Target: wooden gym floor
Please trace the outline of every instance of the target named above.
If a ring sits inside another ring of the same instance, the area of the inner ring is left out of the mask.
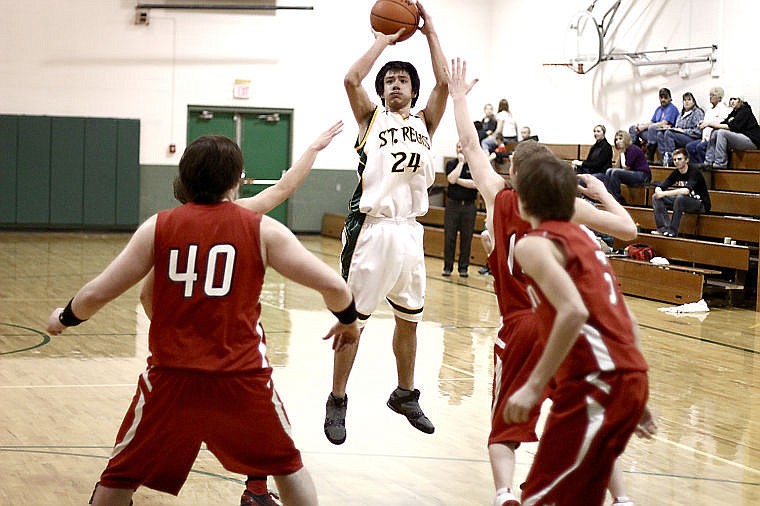
[[[499,317],[490,279],[471,267],[468,280],[440,277],[442,260],[429,258],[426,314],[419,331],[417,385],[422,391],[421,404],[436,426],[435,435],[423,435],[384,405],[395,384],[395,365],[391,349],[392,316],[385,307],[368,324],[349,385],[348,440],[343,446],[333,446],[323,436],[324,401],[330,389],[332,356],[329,344],[319,339],[333,322],[318,295],[269,272],[262,297],[263,316],[276,385],[293,423],[294,438],[315,481],[322,505],[491,505],[493,490],[486,448],[492,368],[492,340],[497,332]],[[32,233],[0,232],[0,505],[85,504],[109,454],[119,424],[135,390],[136,378],[145,367],[147,320],[139,306],[137,289],[133,288],[86,323],[55,339],[44,334],[45,321],[53,307],[65,304],[77,288],[97,274],[125,245],[128,234]],[[661,430],[655,440],[643,442],[634,438],[622,458],[627,486],[637,505],[760,505],[760,314],[750,310],[716,308],[704,318],[671,316],[656,310],[665,304],[629,297],[630,304],[640,319],[645,354],[650,364],[651,404]],[[135,505],[238,505],[242,478],[227,472],[203,449],[179,498],[141,489],[135,495]],[[301,236],[302,241],[317,257],[338,268],[339,241],[318,236]],[[537,445],[529,444],[518,450],[516,483],[525,477]]]

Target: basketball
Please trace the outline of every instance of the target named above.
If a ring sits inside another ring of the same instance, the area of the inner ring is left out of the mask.
[[[408,39],[414,34],[418,27],[420,19],[419,13],[416,4],[408,4],[402,0],[377,0],[372,8],[370,17],[371,25],[374,30],[387,35],[392,35],[402,28],[406,29],[396,42],[400,42]]]

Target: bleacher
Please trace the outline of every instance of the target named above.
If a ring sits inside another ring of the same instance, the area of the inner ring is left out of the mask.
[[[760,149],[731,153],[727,169],[715,169],[703,172],[709,188],[712,205],[711,212],[704,214],[684,214],[678,237],[674,238],[653,235],[649,233],[656,228],[651,202],[654,185],[628,188],[623,185],[621,192],[627,203],[626,208],[640,228],[637,239],[629,241],[615,240],[613,248],[619,250],[632,243],[643,243],[652,246],[657,255],[668,259],[670,265],[664,267],[623,257],[612,257],[611,261],[617,274],[623,293],[667,302],[682,303],[697,301],[708,293],[723,295],[729,304],[740,303],[760,310],[760,298],[757,294],[758,278],[758,247],[760,243]],[[652,165],[652,183],[664,180],[673,168]],[[556,153],[568,153],[567,145],[549,146]],[[585,148],[578,146],[581,154]]]
[[[622,187],[622,194],[626,200],[626,208],[640,228],[639,236],[631,241],[615,241],[614,250],[621,249],[631,243],[646,243],[653,247],[658,256],[666,257],[671,265],[661,266],[617,256],[610,257],[622,289],[625,294],[679,304],[697,301],[705,295],[721,295],[729,304],[748,305],[760,311],[760,298],[758,294],[758,248],[760,244],[760,149],[731,153],[727,169],[709,171],[705,173],[710,189],[712,208],[708,214],[685,214],[682,220],[679,237],[673,238],[649,234],[655,228],[651,200],[652,186],[630,188]],[[428,214],[417,220],[425,226],[424,246],[426,255],[443,258],[443,205],[431,205]],[[484,229],[485,210],[480,204],[477,218],[471,253],[471,265],[486,265],[486,256],[480,241],[480,232]],[[564,160],[585,159],[591,145],[575,144],[544,144]],[[339,238],[343,225],[343,215],[324,215],[322,234]],[[652,166],[652,181],[662,181],[673,168]],[[434,187],[440,189],[446,186],[445,174],[437,172]]]

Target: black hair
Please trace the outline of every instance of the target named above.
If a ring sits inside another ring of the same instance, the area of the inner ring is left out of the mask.
[[[694,105],[694,109],[701,109],[698,104],[696,99],[692,93],[690,92],[686,92],[682,95],[682,99],[690,98],[693,101]],[[686,112],[684,107],[682,105],[681,114],[682,115]]]
[[[393,70],[399,70],[407,72],[411,80],[413,96],[411,102],[411,107],[414,107],[419,96],[420,82],[419,76],[416,69],[411,63],[403,61],[388,61],[378,72],[375,79],[375,89],[377,93],[381,98],[382,104],[385,105],[385,100],[382,98],[384,89],[384,79],[388,71]]]

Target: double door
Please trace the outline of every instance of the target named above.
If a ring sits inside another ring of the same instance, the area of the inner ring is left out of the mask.
[[[290,157],[292,133],[292,110],[279,109],[214,107],[208,106],[188,106],[187,137],[188,144],[200,136],[210,134],[222,134],[232,139],[241,147],[244,163],[244,175],[241,188],[241,196],[246,197],[254,195],[276,183],[290,166]],[[288,205],[285,201],[267,214],[282,223],[287,224]]]

